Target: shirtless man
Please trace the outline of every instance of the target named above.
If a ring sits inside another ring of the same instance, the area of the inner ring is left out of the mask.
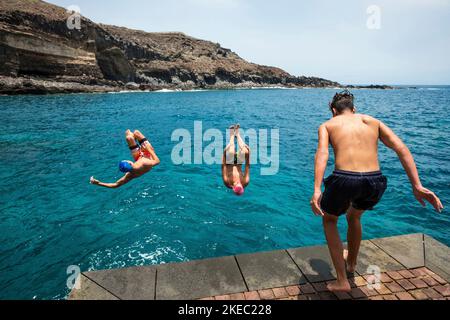
[[[388,147],[396,152],[410,180],[414,195],[424,207],[427,200],[439,213],[443,208],[442,203],[434,193],[422,186],[412,154],[398,136],[382,122],[367,115],[356,114],[353,95],[347,90],[336,95],[330,105],[333,114],[333,118],[319,127],[319,143],[315,163],[315,190],[311,202],[312,209],[315,214],[323,217],[323,225],[330,253],[337,275],[337,282],[328,285],[329,291],[342,292],[347,292],[351,290],[346,271],[353,273],[355,269],[362,236],[361,217],[366,210],[372,210],[381,199],[387,187],[387,179],[381,173],[378,158],[378,141],[380,140]],[[347,236],[348,250],[344,251],[337,227],[338,217],[346,213],[348,225],[348,232]],[[329,146],[330,142],[334,150],[335,158],[335,171],[331,176],[324,180],[325,190],[322,195],[321,187],[329,156]]]
[[[128,129],[125,134],[127,143],[130,149],[135,162],[125,160],[119,163],[119,170],[125,174],[123,177],[114,183],[104,183],[97,180],[92,176],[90,180],[91,184],[109,188],[119,188],[132,180],[141,176],[147,173],[154,167],[160,164],[160,161],[154,150],[154,149],[150,143],[141,132],[137,130],[133,133]],[[139,143],[137,145],[136,139]]]
[[[225,149],[223,154],[222,169],[222,175],[224,183],[229,189],[233,189],[234,193],[238,196],[242,196],[250,181],[250,149],[244,142],[239,132],[240,126],[236,125],[230,128],[230,140],[229,144]],[[239,151],[236,153],[235,146],[235,139],[237,140]],[[242,165],[245,158],[245,173],[242,172]]]

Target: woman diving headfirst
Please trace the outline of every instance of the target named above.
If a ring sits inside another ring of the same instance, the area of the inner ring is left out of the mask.
[[[119,170],[125,174],[124,176],[114,183],[103,183],[93,177],[90,180],[91,184],[109,188],[118,188],[124,185],[134,179],[142,176],[150,171],[154,167],[161,163],[152,146],[145,136],[141,132],[137,130],[133,133],[128,129],[125,134],[127,143],[135,162],[125,160],[120,162],[119,166]],[[135,141],[139,141],[139,144]]]
[[[250,181],[250,147],[244,143],[239,131],[241,125],[235,125],[230,128],[230,141],[223,154],[222,167],[222,176],[225,186],[233,190],[237,196],[242,196]],[[235,140],[237,140],[239,149],[236,153],[235,144]],[[242,165],[245,159],[245,172],[242,171]]]

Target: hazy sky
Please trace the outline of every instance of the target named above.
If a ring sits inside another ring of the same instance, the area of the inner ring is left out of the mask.
[[[111,0],[50,0],[49,2],[63,6],[78,5],[83,15],[94,21],[149,31],[180,31],[197,38],[218,42],[223,46],[231,49],[247,60],[260,64],[278,66],[295,75],[318,76],[343,83],[364,84],[374,83],[383,84],[450,84],[450,0],[296,0],[267,1],[263,0],[129,0],[125,1]],[[380,10],[380,29],[367,28],[367,21],[372,17],[370,26],[376,26],[376,15],[367,14],[370,5],[377,5]]]

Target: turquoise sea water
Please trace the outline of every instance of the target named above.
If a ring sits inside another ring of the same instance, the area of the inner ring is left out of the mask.
[[[330,116],[326,105],[336,91],[325,89],[305,90],[254,90],[152,93],[95,94],[1,97],[0,169],[0,298],[51,299],[64,298],[68,291],[66,284],[68,265],[79,265],[82,271],[164,263],[324,243],[321,221],[310,212],[309,201],[313,187],[313,161],[317,138],[317,127]],[[450,122],[449,117],[450,87],[409,89],[388,91],[366,90],[355,91],[359,111],[380,118],[393,128],[409,146],[415,156],[424,184],[439,194],[445,206],[450,200]],[[243,128],[268,129],[277,127],[280,131],[280,170],[277,176],[259,176],[259,164],[252,167],[252,181],[243,198],[234,197],[222,184],[220,165],[172,165],[171,152],[175,144],[171,139],[172,131],[179,128],[193,129],[194,121],[203,121],[203,129],[218,128],[225,134],[225,127],[239,121]],[[414,199],[407,179],[394,153],[381,146],[382,169],[389,179],[389,188],[381,203],[374,212],[367,213],[364,219],[364,237],[369,238],[417,232],[427,233],[450,246],[450,219],[446,211],[440,216],[430,209],[423,209]],[[118,190],[108,190],[88,185],[90,175],[111,182],[119,177],[117,162],[130,157],[123,136],[126,128],[140,128],[151,140],[162,161],[161,165],[148,175]],[[345,232],[345,223],[343,218],[340,227]]]

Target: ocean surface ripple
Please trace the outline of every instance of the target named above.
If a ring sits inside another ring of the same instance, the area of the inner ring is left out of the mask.
[[[313,187],[313,165],[318,126],[330,116],[327,105],[335,91],[327,89],[307,90],[253,90],[186,92],[99,94],[0,97],[3,129],[0,133],[1,170],[0,175],[0,243],[0,298],[45,299],[63,299],[68,292],[66,285],[68,265],[78,265],[82,271],[166,263],[244,253],[325,243],[320,220],[310,212],[309,201]],[[450,88],[442,87],[435,90],[356,90],[358,111],[378,117],[394,129],[406,142],[415,156],[424,184],[439,194],[445,206],[450,198],[450,121],[448,116],[450,101]],[[185,128],[193,132],[194,121],[202,121],[204,130],[212,128],[220,129],[225,137],[228,125],[238,122],[245,128],[280,130],[280,170],[277,176],[260,176],[260,165],[252,166],[252,181],[244,197],[236,198],[222,185],[220,165],[189,165],[175,166],[171,161],[171,152],[176,142],[170,142],[174,129]],[[447,212],[436,214],[429,207],[424,209],[414,199],[406,176],[395,154],[381,145],[382,168],[390,183],[384,198],[376,210],[365,215],[364,237],[369,238],[420,232],[427,233],[450,246],[450,220]],[[87,183],[91,174],[102,180],[111,181],[120,177],[117,167],[119,160],[131,158],[123,137],[126,128],[140,129],[150,138],[163,163],[151,173],[119,190],[108,190],[94,187]],[[341,219],[340,228],[344,236],[346,219]]]

